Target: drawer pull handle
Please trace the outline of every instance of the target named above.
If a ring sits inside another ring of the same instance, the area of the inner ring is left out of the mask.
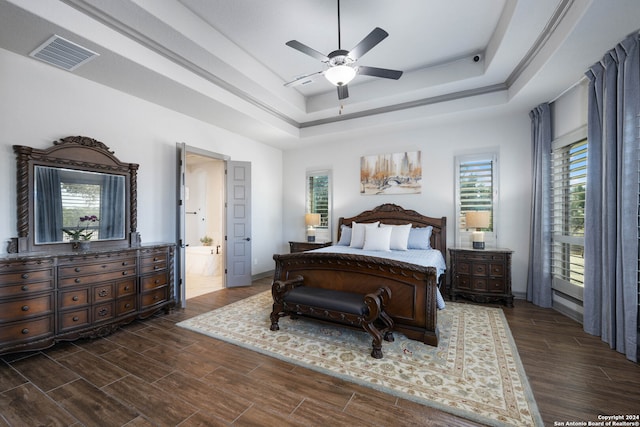
[[[98,314],[102,317],[107,315],[108,313],[108,309],[104,308],[103,308],[99,310]]]
[[[126,305],[125,303],[125,308],[127,308],[127,309],[131,307],[131,304],[127,303]]]
[[[80,272],[82,270],[78,267],[77,267],[73,270],[76,272]]]
[[[156,295],[154,295],[153,298],[153,300],[158,300],[159,297]]]
[[[100,297],[104,297],[108,295],[108,293],[109,293],[107,289],[101,289],[98,294]]]
[[[25,329],[22,329],[21,333],[25,335],[29,333],[29,329],[27,328],[23,328]]]
[[[157,270],[161,267],[157,265],[154,265],[153,269],[154,267],[154,270]]]
[[[130,287],[129,286],[125,286],[124,289],[126,291],[130,290]]]
[[[123,262],[122,263],[123,266],[127,266],[128,264],[129,263],[125,261]]]
[[[158,261],[158,259],[159,258],[155,257],[153,259],[154,263],[156,261]]]
[[[79,318],[78,316],[74,316],[72,320],[75,322],[76,322],[80,319]]]
[[[158,280],[157,278],[154,282],[154,284],[159,284],[160,282],[159,278]]]
[[[76,283],[81,283],[81,279],[79,278],[77,278],[73,281]]]
[[[29,311],[30,307],[27,305],[22,306],[22,311]]]
[[[26,285],[23,285],[21,288],[22,291],[28,291],[29,289],[30,288]]]
[[[78,301],[79,299],[80,298],[76,295],[72,297],[73,302],[74,301]]]
[[[22,279],[27,279],[29,278],[29,274],[28,273],[24,273],[21,275]]]
[[[123,271],[122,274],[124,276],[125,276],[129,273],[127,271]]]

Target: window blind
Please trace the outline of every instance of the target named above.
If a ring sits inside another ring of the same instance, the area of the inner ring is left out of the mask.
[[[584,283],[584,225],[585,199],[587,180],[586,170],[588,153],[587,139],[578,142],[554,149],[552,155],[551,171],[552,191],[551,216],[552,230],[552,272],[555,280],[582,287]]]
[[[465,214],[469,211],[489,211],[491,214],[491,219],[489,227],[483,230],[488,231],[493,231],[493,200],[494,184],[493,180],[494,170],[494,163],[492,159],[487,159],[483,160],[478,160],[461,162],[459,166],[460,206],[460,229],[466,229]]]

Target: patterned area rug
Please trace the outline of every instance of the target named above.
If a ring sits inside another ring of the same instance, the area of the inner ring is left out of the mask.
[[[286,317],[279,320],[280,330],[275,332],[269,331],[272,294],[268,291],[178,323],[182,327],[293,363],[423,404],[478,422],[495,426],[543,426],[542,421],[502,310],[496,308],[448,302],[446,308],[438,313],[440,345],[436,348],[409,339],[396,331],[394,343],[383,342],[383,359],[371,358],[371,337],[365,332],[305,319],[292,320]]]

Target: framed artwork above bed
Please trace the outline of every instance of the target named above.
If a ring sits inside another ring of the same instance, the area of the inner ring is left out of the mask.
[[[422,171],[421,162],[421,151],[407,151],[397,153],[373,155],[361,157],[360,176],[360,192],[364,195],[414,194],[421,194]]]

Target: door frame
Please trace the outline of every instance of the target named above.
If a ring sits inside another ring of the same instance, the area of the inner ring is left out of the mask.
[[[177,223],[176,230],[177,254],[176,259],[176,297],[182,309],[186,307],[186,246],[185,241],[186,237],[185,190],[186,168],[186,157],[188,153],[210,158],[225,161],[225,168],[230,159],[230,156],[190,146],[183,142],[176,142],[176,204],[177,208],[176,223]],[[223,241],[223,257],[226,257],[226,242]],[[224,234],[227,235],[226,224],[226,218],[223,218]],[[226,182],[222,189],[225,193],[223,199],[226,200]],[[223,286],[226,286],[226,273],[223,276]],[[226,216],[226,209],[224,209],[224,213]]]

